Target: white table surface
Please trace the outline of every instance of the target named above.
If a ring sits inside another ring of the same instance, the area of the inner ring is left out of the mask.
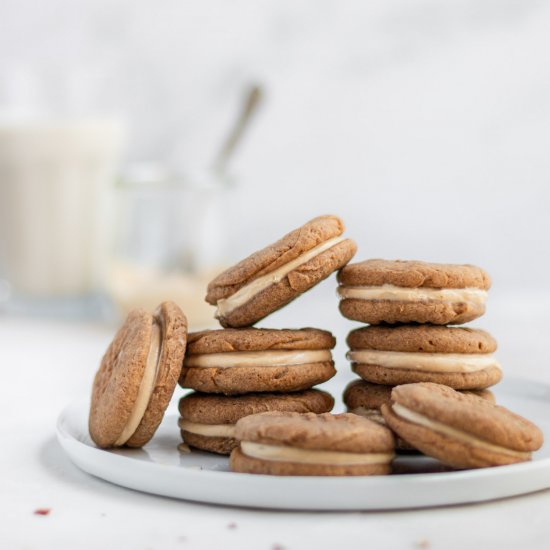
[[[261,511],[213,506],[173,500],[140,493],[114,486],[81,472],[68,461],[55,440],[54,429],[57,414],[66,403],[89,393],[90,383],[98,362],[113,332],[113,327],[99,325],[0,317],[0,363],[4,380],[0,387],[0,549],[129,548],[135,549],[194,548],[284,549],[383,548],[429,548],[462,549],[473,543],[482,548],[548,548],[550,544],[550,490],[527,496],[483,504],[425,510],[376,513],[318,513]],[[550,371],[546,354],[549,329],[550,295],[511,296],[495,291],[487,316],[474,324],[490,329],[500,342],[499,356],[506,374],[550,382]],[[326,291],[314,290],[306,297],[271,317],[263,326],[322,325],[319,321],[333,305]],[[338,335],[339,343],[335,353],[340,372],[326,387],[339,395],[350,375],[343,355],[345,334],[354,324],[331,314],[331,322],[324,325]],[[52,508],[48,516],[35,515],[32,511],[42,507]]]

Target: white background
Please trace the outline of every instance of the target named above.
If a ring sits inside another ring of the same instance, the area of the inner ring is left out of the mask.
[[[512,288],[545,287],[550,260],[546,242],[550,233],[550,158],[548,154],[550,123],[550,3],[533,0],[438,0],[315,1],[267,1],[92,0],[4,0],[0,6],[0,109],[24,109],[27,104],[53,109],[57,114],[109,113],[124,118],[131,129],[126,161],[156,161],[186,169],[208,165],[237,112],[242,92],[250,82],[260,82],[266,95],[263,108],[231,167],[239,184],[226,206],[227,256],[238,258],[318,213],[340,213],[360,247],[359,257],[413,258],[482,264],[493,274],[496,284]]]
[[[340,213],[360,248],[357,258],[378,257],[476,263],[488,269],[494,280],[488,312],[476,325],[489,329],[498,338],[505,375],[550,381],[547,356],[550,298],[548,291],[550,216],[550,3],[532,0],[315,2],[96,0],[3,0],[0,4],[0,110],[45,106],[61,115],[108,113],[125,118],[131,129],[126,161],[158,161],[186,169],[208,165],[234,116],[245,85],[259,81],[265,92],[265,103],[232,167],[239,183],[226,204],[227,255],[236,259],[279,237],[283,232],[320,213]],[[287,548],[465,548],[474,540],[485,548],[548,547],[549,492],[491,504],[426,511],[379,514],[297,514],[235,510],[176,502],[126,491],[85,476],[70,465],[53,440],[53,426],[59,409],[75,396],[87,393],[96,366],[113,329],[1,318],[0,323],[1,406],[0,547],[5,548],[271,548],[276,543]],[[316,325],[332,329],[338,338],[337,363],[340,389],[350,376],[343,358],[345,333],[355,325],[338,317],[332,280],[266,321],[263,326]],[[31,512],[39,506],[53,507],[50,517],[36,517]],[[226,528],[236,520],[238,529]]]

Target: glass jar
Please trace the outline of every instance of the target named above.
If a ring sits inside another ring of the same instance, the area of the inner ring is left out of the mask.
[[[229,178],[212,171],[204,170],[175,175],[158,165],[138,165],[128,171],[121,181],[116,191],[116,224],[115,245],[111,266],[108,287],[112,299],[122,316],[135,306],[153,310],[163,300],[173,300],[183,309],[193,330],[215,326],[214,308],[204,301],[208,282],[226,268],[225,254],[223,205],[231,186]]]

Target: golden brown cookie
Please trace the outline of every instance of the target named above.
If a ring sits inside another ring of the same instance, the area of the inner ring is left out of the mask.
[[[335,373],[331,351],[336,341],[330,332],[312,328],[296,329],[249,329],[224,329],[198,332],[189,334],[189,343],[180,379],[180,386],[206,393],[222,393],[228,395],[234,395],[255,392],[287,392],[304,390],[330,379]]]
[[[347,408],[348,412],[359,415],[382,424],[387,425],[380,411],[383,404],[391,405],[391,394],[393,387],[391,386],[375,384],[360,380],[354,380],[348,384],[343,395],[343,400]],[[488,390],[481,390],[479,391],[467,391],[463,392],[495,403],[494,395]],[[415,450],[413,446],[399,437],[396,437],[396,450],[401,451],[411,451]]]
[[[395,385],[419,382],[430,382],[443,384],[461,390],[483,389],[498,383],[503,375],[500,366],[493,353],[496,349],[496,341],[485,331],[460,327],[446,327],[430,325],[375,325],[354,330],[348,336],[347,341],[350,348],[347,357],[351,362],[353,371],[365,380],[376,384]]]
[[[140,308],[132,311],[106,351],[94,380],[89,419],[89,431],[94,443],[103,448],[122,446],[141,447],[151,439],[163,418],[179,376],[187,340],[187,321],[180,308],[174,302],[163,302],[153,315]]]
[[[477,318],[485,313],[485,304],[487,293],[491,283],[488,274],[477,266],[429,263],[418,261],[386,260],[375,259],[347,265],[338,274],[340,302],[340,311],[347,318],[375,325],[382,323],[429,323],[438,325],[461,324]]]
[[[222,454],[229,454],[238,444],[234,436],[236,422],[246,416],[263,412],[278,411],[305,413],[306,412],[320,413],[329,412],[334,405],[334,400],[330,394],[319,390],[304,390],[306,391],[280,394],[268,393],[257,393],[238,396],[226,396],[214,394],[194,393],[188,394],[179,401],[179,409],[181,416],[179,424],[184,441],[193,447]]]
[[[344,223],[337,216],[320,216],[289,233],[275,243],[253,254],[217,276],[208,286],[206,300],[209,304],[217,306],[216,317],[224,327],[245,327],[251,325],[287,304],[349,262],[357,250],[354,242],[341,236],[344,230]]]
[[[369,383],[362,380],[356,380],[347,385],[343,395],[343,400],[349,413],[356,414],[385,426],[386,423],[380,411],[381,406],[385,403],[391,403],[391,393],[392,387],[383,385]],[[396,437],[396,450],[407,452],[415,451],[414,447],[400,437]]]
[[[474,396],[460,393],[446,386],[429,383],[399,385],[392,390],[392,405],[383,404],[381,409],[384,417],[390,428],[425,454],[436,458],[445,464],[458,468],[475,468],[495,466],[516,463],[530,460],[532,452],[538,450],[543,442],[543,434],[533,423],[503,407]]]
[[[392,460],[394,455],[394,439],[390,430],[376,423],[356,415],[346,413],[338,415],[327,413],[318,415],[311,413],[281,413],[270,412],[249,416],[237,421],[235,436],[240,442],[240,446],[231,452],[230,465],[232,471],[246,473],[276,475],[336,476],[359,475],[378,475],[390,473]]]

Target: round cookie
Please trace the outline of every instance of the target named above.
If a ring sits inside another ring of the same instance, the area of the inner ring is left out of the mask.
[[[348,412],[359,415],[386,426],[386,423],[380,411],[383,404],[391,405],[391,400],[392,386],[382,385],[370,383],[362,380],[354,380],[348,384],[343,395],[343,400],[347,408]],[[468,391],[462,392],[487,400],[494,403],[494,395],[488,390],[481,390],[479,391]],[[412,451],[416,450],[412,445],[401,438],[397,436],[396,441],[396,449],[400,451]]]
[[[335,346],[335,340],[330,332],[312,328],[296,329],[249,329],[230,329],[203,331],[189,334],[188,347],[179,382],[182,387],[206,393],[222,393],[228,395],[234,395],[255,392],[288,392],[304,390],[330,379],[336,373],[330,350]]]
[[[448,387],[430,383],[419,383],[397,386],[392,391],[392,405],[382,404],[382,413],[387,423],[393,431],[427,455],[434,457],[446,464],[455,468],[479,468],[516,463],[530,460],[532,452],[540,448],[543,442],[542,432],[531,422],[505,408],[474,396],[460,393]]]
[[[192,393],[180,399],[179,406],[181,417],[179,421],[182,437],[186,443],[195,448],[222,454],[229,454],[239,443],[234,437],[236,422],[246,416],[271,411],[278,411],[303,413],[307,412],[320,413],[329,412],[334,405],[334,400],[330,394],[319,390],[304,390],[306,391],[282,394],[266,393],[258,393],[239,396],[226,396],[214,394]]]
[[[347,356],[352,365],[352,370],[365,380],[376,384],[395,385],[419,382],[430,382],[443,384],[459,390],[477,390],[489,387],[499,382],[503,376],[500,366],[493,354],[497,346],[495,341],[486,331],[461,327],[446,327],[430,325],[401,325],[397,326],[375,325],[354,330],[348,335],[347,342],[350,348]]]
[[[338,273],[340,304],[340,311],[345,317],[373,325],[384,323],[429,323],[438,325],[459,324],[471,321],[484,314],[487,292],[491,283],[488,274],[480,268],[472,265],[439,264],[418,261],[386,260],[375,259],[347,265]]]
[[[206,300],[209,304],[217,306],[216,317],[224,327],[245,327],[251,325],[287,304],[349,262],[356,252],[356,246],[354,242],[341,236],[344,230],[344,223],[337,216],[319,216],[287,234],[278,241],[253,254],[217,276],[208,286]]]
[[[163,302],[153,315],[141,308],[131,311],[104,355],[94,379],[89,417],[89,431],[91,437],[98,447],[105,448],[122,446],[141,447],[150,440],[161,422],[172,395],[180,373],[187,340],[187,321],[180,308],[174,302]]]
[[[274,475],[339,476],[358,475],[380,475],[390,473],[392,460],[394,455],[394,439],[390,430],[376,423],[356,415],[346,413],[337,415],[327,413],[318,415],[311,413],[279,413],[269,412],[246,417],[238,421],[236,427],[236,436],[241,445],[232,451],[230,461],[231,470],[235,472]]]

